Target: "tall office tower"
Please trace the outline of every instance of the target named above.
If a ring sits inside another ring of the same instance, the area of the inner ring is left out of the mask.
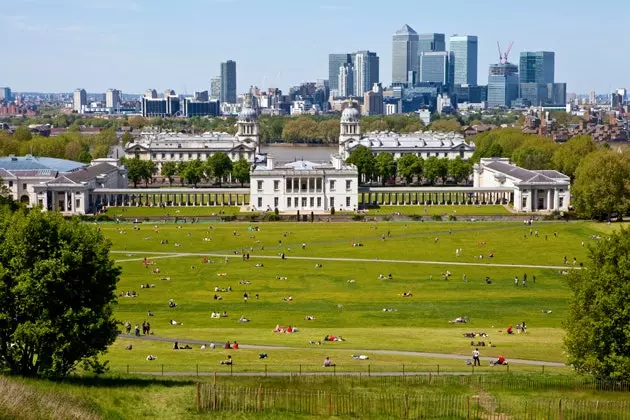
[[[105,96],[106,98],[106,107],[109,108],[116,110],[120,108],[121,98],[121,93],[119,90],[115,89],[107,89]]]
[[[466,85],[477,86],[478,48],[478,38],[475,36],[463,36],[455,35],[450,37],[450,51],[452,54],[453,65],[452,63],[453,73],[452,80],[454,85]]]
[[[393,37],[392,54],[392,85],[409,84],[409,80],[410,72],[417,72],[418,68],[418,46],[419,38],[417,32],[407,25],[404,25],[400,30],[395,33]]]
[[[517,99],[519,95],[519,83],[518,66],[509,63],[490,64],[488,80],[488,107],[510,107],[513,101]]]
[[[384,102],[382,85],[379,83],[374,83],[374,84],[371,90],[365,92],[363,96],[364,96],[363,110],[362,115],[380,115],[384,114]]]
[[[154,89],[147,89],[145,93],[144,97],[148,99],[157,99],[158,97],[157,91]]]
[[[218,77],[212,78],[210,82],[210,98],[213,100],[219,100],[221,95],[221,78],[219,75]]]
[[[354,56],[354,95],[359,96],[363,96],[363,94],[371,89],[375,83],[379,83],[379,58],[376,53],[368,51],[358,51]]]
[[[11,89],[8,87],[0,87],[0,103],[5,102],[3,103],[8,103],[12,101],[12,96]]]
[[[226,62],[221,63],[221,90],[220,99],[221,103],[236,103],[237,99],[236,70],[236,62],[229,60]]]
[[[354,89],[354,67],[350,64],[346,64],[339,67],[338,74],[338,88],[339,96],[346,97],[354,95],[353,87]]]
[[[538,52],[521,52],[520,57],[520,61],[519,72],[521,83],[532,83],[551,84],[555,83],[554,75],[555,75],[555,52],[540,51]]]
[[[595,91],[590,91],[589,94],[589,104],[596,104],[596,95]]]
[[[342,54],[329,54],[329,86],[331,91],[334,90],[338,91],[339,88],[338,81],[339,70],[341,66],[348,64],[352,64],[353,58],[351,54],[344,53]]]
[[[87,94],[85,90],[83,89],[77,89],[74,91],[73,100],[73,110],[78,113],[82,113],[83,109],[87,104]]]
[[[424,52],[439,51],[446,51],[445,35],[437,33],[433,33],[429,34],[419,34],[418,50],[419,56]]]
[[[421,54],[420,59],[420,82],[427,82],[440,83],[444,85],[449,85],[449,53],[445,51],[426,51]]]

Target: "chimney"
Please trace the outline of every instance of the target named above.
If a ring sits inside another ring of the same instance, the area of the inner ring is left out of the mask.
[[[266,162],[267,166],[267,170],[273,170],[275,165],[274,158],[268,154]]]
[[[341,170],[343,165],[343,161],[340,156],[336,155],[332,157],[332,163],[335,170]]]

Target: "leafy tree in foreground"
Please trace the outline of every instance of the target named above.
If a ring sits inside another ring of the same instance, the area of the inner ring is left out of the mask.
[[[383,185],[387,182],[386,181],[396,174],[396,170],[397,166],[392,154],[388,153],[381,153],[375,158],[376,167],[376,171],[381,178],[381,181]]]
[[[630,294],[630,265],[628,259],[630,252],[630,230],[623,229],[602,240],[590,249],[589,261],[584,270],[575,270],[569,277],[569,285],[574,294],[570,307],[569,316],[564,325],[566,331],[565,344],[568,355],[568,361],[578,372],[590,374],[599,379],[630,380]]]
[[[71,372],[80,361],[97,357],[116,339],[117,326],[111,308],[116,301],[115,292],[120,270],[109,257],[109,243],[100,232],[77,220],[67,221],[57,214],[33,211],[28,213],[3,211],[0,215],[0,320],[0,367],[16,374],[31,376],[63,376]]]
[[[241,157],[233,166],[232,171],[232,175],[234,179],[241,183],[241,187],[245,182],[249,182],[250,178],[250,166],[249,162],[245,159]]]
[[[463,160],[459,156],[455,159],[449,160],[448,165],[448,173],[455,181],[457,183],[467,180],[470,176],[472,172],[472,168],[470,163]]]
[[[403,154],[397,161],[398,173],[400,177],[405,179],[406,183],[409,184],[412,182],[415,171],[415,167],[418,162],[418,157],[413,154]]]
[[[365,182],[370,181],[375,171],[375,159],[370,149],[364,146],[360,146],[354,149],[346,161],[346,163],[355,165],[358,169],[359,181],[360,183],[363,177]]]

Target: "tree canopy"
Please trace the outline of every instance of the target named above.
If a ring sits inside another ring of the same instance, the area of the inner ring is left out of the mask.
[[[10,212],[6,210],[0,212],[0,282],[0,368],[22,375],[63,376],[71,372],[80,361],[98,356],[115,340],[118,330],[111,308],[116,303],[115,290],[121,271],[108,256],[110,244],[102,234],[89,225],[81,224],[78,220],[66,221],[59,214],[34,211],[26,213],[22,211]]]
[[[381,181],[384,186],[387,180],[396,175],[397,169],[397,165],[394,159],[392,154],[388,153],[381,153],[375,158],[375,163],[376,173],[381,177]]]
[[[565,342],[569,362],[578,372],[590,374],[602,380],[630,381],[630,304],[630,230],[623,229],[602,240],[589,248],[589,258],[584,270],[576,270],[569,275],[568,283],[573,293],[568,316],[564,325],[566,331]]]
[[[355,165],[357,167],[359,176],[359,181],[363,180],[366,182],[372,179],[376,166],[375,158],[370,149],[364,146],[360,146],[354,149],[346,161],[347,163]]]
[[[245,182],[249,182],[250,178],[250,163],[245,159],[241,157],[233,166],[232,171],[232,175],[234,179],[241,183],[241,187]]]

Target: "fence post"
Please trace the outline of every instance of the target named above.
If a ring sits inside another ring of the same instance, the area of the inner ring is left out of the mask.
[[[562,400],[559,400],[558,408],[558,412],[559,420],[561,420],[563,419],[562,404]]]
[[[438,363],[437,368],[437,374],[439,377],[440,370],[440,366]]]
[[[198,377],[199,375],[199,366],[200,365],[196,364],[196,373]]]
[[[371,376],[371,366],[372,365],[368,364],[368,376]]]
[[[262,412],[262,384],[260,384],[258,391],[258,412]]]
[[[196,400],[197,410],[199,411],[201,408],[201,383],[198,382],[197,385],[197,396]]]
[[[127,364],[127,374],[129,374],[129,364]]]
[[[299,364],[299,374],[301,377],[302,373],[302,366],[303,365]]]
[[[233,366],[234,365],[230,364],[230,376],[233,376]]]
[[[332,394],[333,393],[329,392],[328,410],[328,416],[331,417],[332,415]]]
[[[467,419],[470,419],[470,396],[467,396]]]
[[[164,376],[164,364],[161,365],[162,376]]]
[[[404,378],[405,374],[405,366],[406,365],[402,364],[402,375]]]
[[[267,376],[267,364],[265,364],[265,376]]]

